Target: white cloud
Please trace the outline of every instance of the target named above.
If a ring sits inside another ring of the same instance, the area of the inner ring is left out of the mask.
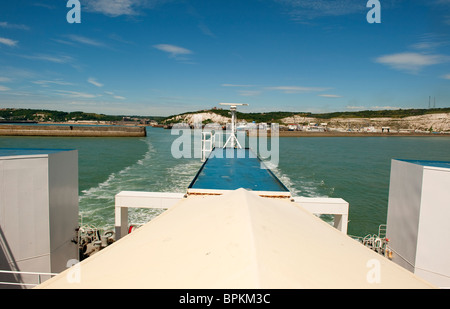
[[[389,106],[373,106],[369,107],[365,106],[346,106],[345,108],[348,110],[355,110],[359,111],[366,110],[396,110],[401,109],[401,107]]]
[[[0,82],[11,82],[12,80],[11,79],[6,77],[1,77],[0,75]]]
[[[95,98],[101,96],[101,95],[90,94],[88,93],[71,91],[59,90],[54,90],[56,91],[58,95],[65,96],[73,98]]]
[[[10,88],[3,86],[0,85],[0,91],[9,91],[10,89]]]
[[[171,0],[84,0],[83,3],[85,11],[91,12],[100,13],[110,17],[116,17],[124,15],[129,16],[138,15],[142,14],[142,9],[148,8],[152,8],[159,4],[162,4]]]
[[[330,88],[309,87],[291,86],[278,86],[276,87],[266,87],[267,90],[277,90],[287,94],[299,93],[316,92],[324,91]]]
[[[104,47],[105,45],[105,44],[96,40],[88,38],[83,36],[77,35],[68,35],[67,37],[73,41],[77,43],[79,43],[92,46],[100,47]]]
[[[154,45],[153,47],[159,50],[169,54],[169,58],[175,59],[176,61],[187,64],[195,64],[195,63],[191,61],[188,55],[192,54],[194,53],[190,50],[183,47],[178,46],[169,44],[157,44],[159,45]]]
[[[57,7],[44,3],[33,3],[32,5],[34,6],[41,7],[51,10],[57,9],[55,8]]]
[[[200,22],[198,26],[202,33],[213,38],[215,38],[216,37],[214,33],[202,22]]]
[[[32,83],[43,86],[44,87],[49,87],[50,84],[61,85],[73,85],[72,83],[66,82],[59,80],[49,81],[51,80],[39,80],[35,81],[32,81]]]
[[[173,45],[167,44],[157,44],[159,45],[154,45],[153,47],[159,50],[169,53],[171,57],[176,57],[179,55],[185,55],[194,53],[191,50],[181,47]]]
[[[323,0],[275,0],[275,1],[284,5],[288,8],[288,13],[294,20],[303,22],[326,16],[340,16],[352,14],[367,10],[366,5],[367,1],[355,0],[341,0],[337,1]]]
[[[372,106],[371,109],[380,110],[396,110],[401,109],[401,107],[387,106]]]
[[[104,91],[104,93],[105,93],[112,96],[114,98],[120,100],[125,100],[126,98],[122,96],[116,95],[112,92],[110,91]]]
[[[395,69],[406,71],[412,73],[416,73],[425,67],[445,62],[448,57],[441,55],[422,54],[420,53],[407,52],[403,53],[400,53],[382,56],[375,59],[376,62],[387,65]]]
[[[368,108],[364,106],[363,106],[346,106],[346,109],[351,110],[363,110]]]
[[[87,81],[92,84],[98,87],[103,87],[104,85],[96,80],[96,79],[91,77],[91,79],[90,77]]]
[[[253,85],[249,85],[233,84],[223,84],[220,86],[225,87],[253,87]]]
[[[330,98],[340,98],[343,96],[332,94],[321,94],[317,96],[323,97]]]
[[[446,46],[450,45],[450,43],[445,35],[438,34],[434,33],[426,33],[420,36],[419,35],[419,39],[418,43],[411,45],[411,47],[422,52],[432,53],[435,50],[440,47]]]
[[[38,78],[39,74],[33,71],[27,70],[29,69],[25,69],[9,66],[5,67],[1,68],[2,73],[9,77],[8,79],[12,80],[33,79]]]
[[[318,87],[314,87],[292,86],[281,86],[259,87],[254,85],[248,84],[222,84],[221,87],[245,88],[252,88],[255,90],[239,90],[238,93],[242,96],[255,96],[259,95],[265,91],[279,91],[286,94],[307,93],[314,92],[318,92],[325,91],[331,88]],[[326,94],[322,96],[329,97],[341,97],[334,95],[326,95]]]
[[[439,46],[440,44],[441,43],[433,42],[418,42],[420,43],[413,44],[411,47],[415,48],[413,49],[424,50],[430,50],[435,48]]]
[[[68,56],[57,56],[42,54],[38,54],[40,55],[22,55],[21,57],[28,59],[36,60],[49,61],[47,62],[59,63],[61,64],[70,62],[74,59],[72,57]]]
[[[122,15],[136,15],[137,13],[135,9],[136,3],[139,3],[141,1],[125,0],[86,0],[86,7],[87,11],[101,13],[108,16],[112,17],[116,17]]]
[[[11,24],[7,22],[0,22],[0,27],[8,29],[17,29],[26,30],[30,30],[30,28],[28,26],[20,24]]]
[[[445,79],[449,79],[450,81],[450,74],[445,74],[447,75],[443,75],[442,78]]]
[[[18,41],[16,41],[6,38],[0,37],[0,43],[3,44],[7,45],[8,46],[13,47],[17,45]]]

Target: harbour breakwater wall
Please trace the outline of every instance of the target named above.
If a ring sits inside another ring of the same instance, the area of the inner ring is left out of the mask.
[[[69,136],[78,137],[146,137],[146,127],[106,126],[90,126],[48,125],[0,125],[0,136],[58,136],[71,137]]]

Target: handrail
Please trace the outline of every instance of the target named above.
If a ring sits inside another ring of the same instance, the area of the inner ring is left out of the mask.
[[[206,161],[207,153],[206,155],[207,151],[209,154],[212,150],[214,146],[215,142],[215,134],[212,134],[212,132],[203,131],[202,134],[202,138],[201,143],[202,141],[201,150],[201,160],[202,162]],[[209,135],[209,139],[207,139],[207,135]],[[207,143],[209,144],[207,147]]]
[[[41,276],[48,276],[52,277],[53,276],[58,275],[58,273],[35,272],[21,271],[16,271],[0,270],[0,273],[19,275],[36,275],[37,277],[37,283],[33,283],[13,282],[0,282],[0,284],[7,285],[11,285],[30,286],[36,286],[42,283]]]

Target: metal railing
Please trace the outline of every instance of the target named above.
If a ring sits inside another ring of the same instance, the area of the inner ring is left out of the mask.
[[[348,235],[356,240],[360,242],[365,246],[374,251],[390,259],[392,258],[392,250],[388,249],[389,240],[386,236],[386,232],[387,228],[386,224],[379,225],[378,234],[369,234],[363,237]]]
[[[57,275],[57,273],[34,272],[18,271],[17,271],[0,270],[0,274],[10,274],[15,276],[20,275],[18,276],[22,277],[22,275],[27,275],[36,276],[36,283],[14,282],[6,282],[0,281],[0,286],[3,285],[23,286],[24,287],[33,287],[38,285],[42,283],[42,278],[43,276],[50,277]],[[23,279],[16,279],[16,281],[20,281]]]
[[[212,150],[214,146],[215,136],[212,132],[207,132],[203,131],[202,134],[201,156],[201,162],[204,162],[209,154]]]

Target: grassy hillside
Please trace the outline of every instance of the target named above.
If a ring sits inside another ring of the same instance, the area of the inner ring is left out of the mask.
[[[438,113],[450,113],[450,107],[444,108],[422,109],[377,110],[372,110],[345,112],[322,113],[318,114],[303,112],[289,112],[281,111],[261,113],[249,113],[237,112],[238,119],[243,119],[249,122],[279,122],[284,118],[296,115],[321,119],[340,118],[380,118],[384,117],[397,118],[402,118],[410,116],[415,116]],[[4,108],[0,110],[0,117],[6,120],[22,121],[26,120],[63,122],[70,120],[85,120],[108,121],[120,121],[124,117],[120,115],[108,115],[92,113],[86,113],[81,111],[71,112],[37,109],[24,109]],[[229,109],[212,109],[208,110],[196,111],[179,114],[180,115],[193,114],[207,112],[215,113],[222,116],[229,117]],[[144,118],[161,122],[171,122],[169,119],[179,115],[172,115],[168,117],[148,116],[126,116],[129,118]]]
[[[69,112],[57,111],[53,110],[35,109],[22,109],[8,108],[0,109],[0,117],[5,120],[16,121],[43,121],[64,122],[70,120],[82,120],[105,121],[121,121],[124,116],[118,115],[108,115],[92,113],[86,113],[81,111]],[[142,117],[144,116],[126,116],[129,118],[144,118],[159,121],[165,118],[164,117],[150,116]]]
[[[345,112],[322,113],[318,114],[305,112],[285,112],[281,111],[262,113],[249,113],[237,112],[237,118],[246,120],[248,122],[280,122],[281,119],[297,115],[305,117],[310,117],[322,119],[339,118],[382,118],[386,117],[395,118],[403,118],[411,116],[415,116],[438,113],[450,113],[450,107],[445,108],[421,109],[378,110],[374,111],[372,110]],[[218,114],[222,116],[229,117],[229,110],[223,109],[210,109],[212,110],[207,110],[191,112],[187,112],[179,115],[193,114],[198,113],[209,112]],[[178,115],[172,115],[163,120],[166,121]]]

